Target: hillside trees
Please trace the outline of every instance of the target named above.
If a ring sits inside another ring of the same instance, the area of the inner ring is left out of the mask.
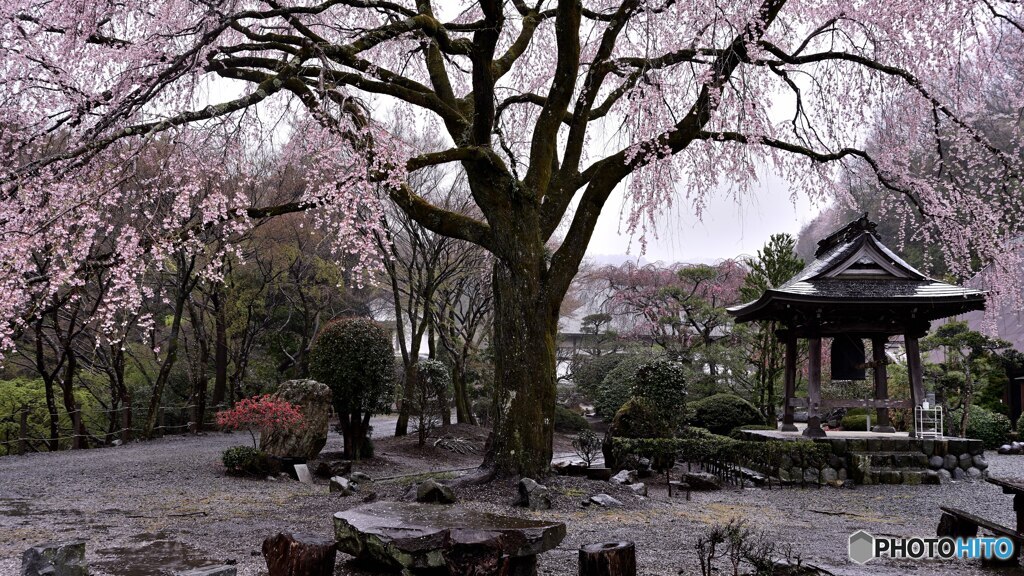
[[[550,463],[555,390],[555,338],[558,310],[610,195],[620,189],[628,197],[627,230],[640,232],[680,195],[699,213],[708,192],[726,180],[742,189],[763,160],[782,171],[795,188],[817,194],[837,166],[864,166],[867,173],[923,214],[951,257],[999,258],[1003,238],[1020,232],[1018,201],[999,192],[1020,178],[1020,158],[973,128],[984,86],[1004,83],[1003,70],[1020,65],[1021,8],[1016,3],[957,0],[939,6],[882,1],[819,3],[777,0],[731,3],[561,0],[554,4],[490,0],[462,4],[353,0],[199,3],[187,0],[50,2],[12,1],[0,8],[5,66],[0,82],[11,97],[2,103],[0,236],[19,239],[0,244],[0,317],[13,320],[0,337],[4,346],[36,316],[28,312],[82,274],[78,263],[98,237],[116,234],[120,251],[103,259],[116,269],[111,308],[138,308],[140,262],[200,248],[191,239],[196,231],[229,236],[265,218],[313,209],[340,251],[357,258],[356,269],[371,266],[374,251],[367,239],[381,210],[378,183],[407,215],[437,234],[472,242],[494,255],[495,436],[489,469],[535,475]],[[123,231],[107,230],[105,215],[114,206],[134,207],[138,192],[113,189],[157,138],[172,143],[181,158],[163,178],[176,208],[195,207],[202,214],[194,222],[174,210],[157,220],[132,209]],[[228,178],[247,179],[250,151],[275,144],[274,127],[283,125],[304,135],[283,147],[286,157],[314,168],[302,197],[280,203],[252,200],[227,189]],[[406,185],[406,173],[450,163],[466,176],[479,216],[465,216],[434,205]],[[944,141],[934,156],[954,156],[988,174],[969,193],[944,184],[940,161],[927,174],[913,172],[919,143]],[[391,137],[373,117],[383,100],[422,130],[445,131],[446,148],[424,150]],[[886,107],[886,138],[865,142],[864,114]],[[53,263],[45,279],[26,271],[26,262],[44,252]],[[1008,107],[1019,110],[1022,90],[1002,89]],[[232,89],[204,98],[214,78],[228,81]],[[565,239],[555,251],[546,245],[560,227]],[[216,143],[222,154],[190,153]],[[192,183],[206,179],[206,201]]]

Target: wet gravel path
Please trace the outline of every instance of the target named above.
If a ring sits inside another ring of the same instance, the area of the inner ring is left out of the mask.
[[[358,499],[329,496],[326,484],[305,485],[292,481],[263,481],[225,477],[218,456],[228,446],[246,443],[248,436],[213,434],[200,437],[174,437],[116,448],[0,458],[0,576],[17,575],[22,551],[44,541],[86,540],[93,576],[153,576],[215,563],[236,562],[241,576],[254,576],[267,573],[259,549],[264,538],[279,531],[331,534],[331,513],[359,504]],[[935,533],[940,504],[963,508],[1008,525],[1014,524],[1011,498],[989,483],[955,483],[944,486],[871,486],[852,489],[734,489],[669,498],[662,486],[651,486],[650,498],[640,499],[623,488],[578,479],[554,478],[547,481],[555,496],[555,510],[533,514],[509,506],[515,483],[498,482],[460,492],[465,505],[477,509],[566,521],[569,534],[560,547],[541,557],[540,573],[563,576],[576,575],[576,551],[581,544],[624,539],[637,542],[639,571],[645,575],[699,574],[694,543],[707,526],[739,517],[777,542],[790,544],[802,558],[838,574],[928,575],[1021,574],[1021,570],[983,571],[975,563],[875,561],[861,568],[846,559],[847,536],[860,528],[877,535],[928,536]],[[392,446],[387,439],[377,442],[383,458],[362,468],[375,477],[464,465],[476,456],[458,456],[446,461],[433,452],[420,459],[410,456],[408,447]],[[1024,457],[988,455],[993,476],[1024,477]],[[609,492],[627,504],[624,509],[581,508],[579,502],[597,491]],[[383,499],[398,498],[412,479],[379,483],[378,492]],[[340,557],[336,575],[367,575]],[[340,450],[340,439],[332,433],[327,450]]]

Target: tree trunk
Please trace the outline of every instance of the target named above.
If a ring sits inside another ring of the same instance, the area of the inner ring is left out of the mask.
[[[625,541],[593,544],[582,546],[579,551],[579,559],[578,572],[579,576],[636,576],[635,546],[633,542]]]
[[[262,549],[268,568],[269,576],[330,576],[334,574],[336,551],[334,539],[282,533],[264,540]]]
[[[43,333],[43,321],[41,316],[35,323],[36,367],[44,382],[45,396],[49,422],[49,438],[46,445],[49,451],[55,451],[59,449],[59,416],[56,401],[53,375],[46,370],[45,361]]]
[[[495,392],[493,402],[493,442],[484,467],[493,466],[497,473],[535,477],[548,472],[552,455],[554,412],[556,400],[556,335],[559,298],[551,298],[542,279],[543,257],[539,257],[534,265],[513,269],[500,260],[495,264],[493,285],[495,306],[494,338],[493,347],[495,355]]]
[[[62,397],[65,409],[71,419],[72,425],[72,449],[81,449],[86,448],[87,433],[82,416],[81,409],[73,394],[74,390],[73,386],[75,373],[77,369],[76,355],[68,348],[68,357],[64,376],[60,384],[62,389]]]
[[[416,382],[418,374],[418,365],[416,361],[416,356],[412,356],[412,362],[405,365],[404,376],[403,394],[401,399],[399,399],[399,415],[396,423],[395,436],[404,436],[408,434],[409,410],[409,404],[416,394]],[[415,354],[418,355],[418,350],[416,346],[413,346],[414,350],[409,355]]]
[[[475,425],[476,421],[472,413],[471,406],[466,388],[465,379],[465,365],[463,361],[457,359],[453,359],[452,379],[456,406],[456,414],[457,422],[461,424],[464,423]]]
[[[215,409],[220,409],[225,399],[227,385],[228,363],[227,326],[226,302],[220,287],[211,294],[214,307],[215,337],[214,345],[215,349],[214,356],[215,371],[214,384],[211,401]]]
[[[208,383],[209,380],[207,371],[209,360],[209,351],[205,342],[200,341],[199,359],[197,373],[195,376],[194,399],[195,403],[193,418],[194,422],[193,433],[203,432],[206,407]]]

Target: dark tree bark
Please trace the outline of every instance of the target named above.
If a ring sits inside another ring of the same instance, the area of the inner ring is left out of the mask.
[[[601,543],[582,546],[579,551],[579,576],[636,576],[635,546],[633,542],[625,541]]]
[[[211,401],[214,407],[218,408],[224,403],[227,385],[228,365],[227,320],[226,304],[223,291],[223,285],[218,284],[212,292],[211,297],[214,308],[214,323],[215,327],[214,350],[214,384]]]
[[[262,549],[268,568],[269,576],[333,576],[336,558],[335,542],[331,539],[305,535],[281,533],[263,541]]]

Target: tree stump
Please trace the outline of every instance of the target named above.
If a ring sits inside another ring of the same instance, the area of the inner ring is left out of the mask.
[[[334,572],[336,555],[334,539],[297,534],[280,533],[265,540],[262,549],[270,576],[332,576]]]
[[[630,541],[621,541],[586,545],[581,547],[579,553],[579,576],[636,576],[635,544]]]

